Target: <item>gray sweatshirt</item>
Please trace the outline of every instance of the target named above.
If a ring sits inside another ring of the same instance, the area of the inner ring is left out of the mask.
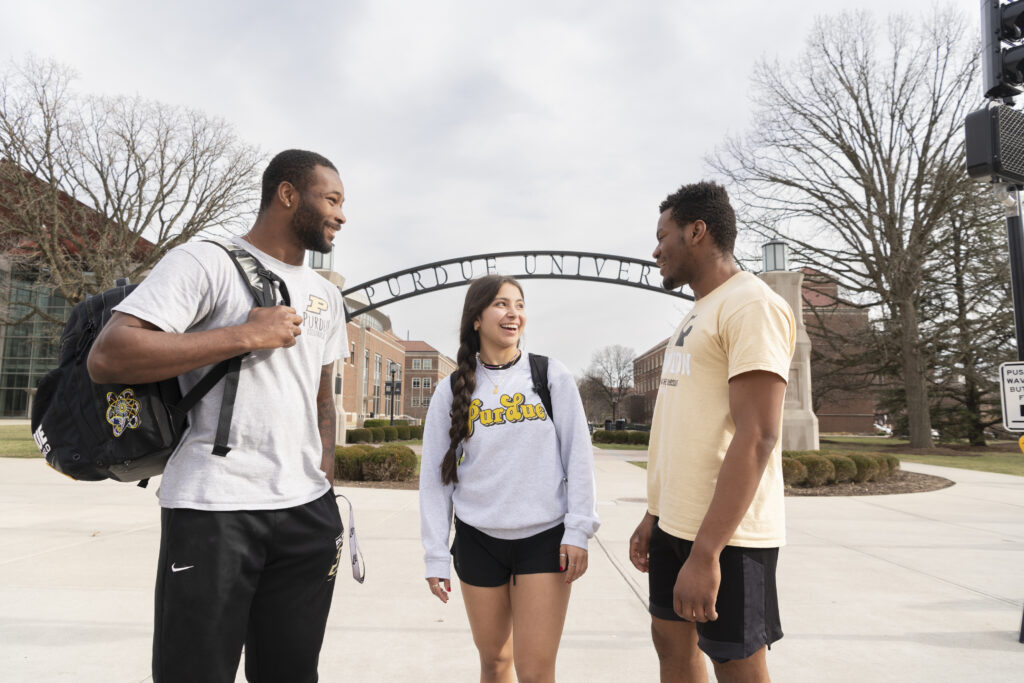
[[[425,549],[426,577],[449,578],[449,537],[453,510],[461,521],[499,539],[522,539],[564,523],[565,527],[562,543],[584,548],[600,525],[596,512],[592,445],[582,404],[573,376],[561,362],[549,358],[548,377],[554,419],[547,415],[539,396],[533,390],[529,362],[525,356],[508,370],[488,370],[477,364],[476,387],[470,411],[470,436],[465,443],[458,484],[441,485],[440,465],[448,448],[452,394],[449,380],[439,382],[431,400],[424,427],[420,483],[421,538]]]

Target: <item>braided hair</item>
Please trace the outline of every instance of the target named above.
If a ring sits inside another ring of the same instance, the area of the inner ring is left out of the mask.
[[[514,278],[497,275],[488,275],[472,281],[466,295],[461,319],[459,336],[460,342],[457,359],[451,411],[450,444],[441,464],[442,484],[458,483],[456,452],[459,445],[467,438],[469,430],[469,409],[476,386],[477,353],[480,349],[480,336],[474,325],[487,307],[493,302],[502,286],[507,283],[514,285],[522,294],[522,287]]]

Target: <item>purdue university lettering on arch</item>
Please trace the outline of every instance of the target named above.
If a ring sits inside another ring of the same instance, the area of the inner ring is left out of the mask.
[[[368,304],[357,309],[346,311],[347,319],[388,304],[433,291],[466,285],[473,278],[499,273],[521,279],[568,279],[608,283],[644,289],[693,301],[693,297],[678,290],[663,290],[658,270],[653,262],[609,254],[569,251],[530,251],[526,252],[503,252],[461,257],[427,264],[392,273],[357,285],[341,292],[346,297],[358,293]]]

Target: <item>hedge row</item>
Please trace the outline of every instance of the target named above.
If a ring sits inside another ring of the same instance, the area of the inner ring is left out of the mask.
[[[347,446],[338,446],[335,450],[335,478],[340,480],[361,481],[405,481],[416,475],[417,458],[414,452],[408,446],[393,444],[376,447],[364,444]]]
[[[637,444],[646,445],[649,443],[649,432],[628,430],[594,430],[592,437],[592,442],[597,443]]]
[[[900,469],[900,460],[893,455],[872,453],[844,455],[829,453],[785,451],[782,459],[784,483],[789,486],[814,487],[852,481],[858,483],[884,481]]]
[[[398,426],[402,425],[409,426],[409,420],[399,418],[394,420],[394,424],[392,426],[391,419],[366,419],[363,426],[366,428],[379,427]]]
[[[377,443],[415,439],[422,439],[423,425],[394,425],[396,426],[361,428],[346,430],[346,444],[367,443]]]

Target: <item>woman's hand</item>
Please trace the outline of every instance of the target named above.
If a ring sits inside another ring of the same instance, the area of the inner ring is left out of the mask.
[[[586,572],[588,564],[588,555],[587,550],[576,546],[562,544],[560,548],[559,563],[560,561],[560,570],[564,572],[566,576],[566,583],[571,583],[582,576]]]
[[[448,600],[451,589],[450,579],[442,579],[435,577],[426,578],[430,592],[445,604]]]

